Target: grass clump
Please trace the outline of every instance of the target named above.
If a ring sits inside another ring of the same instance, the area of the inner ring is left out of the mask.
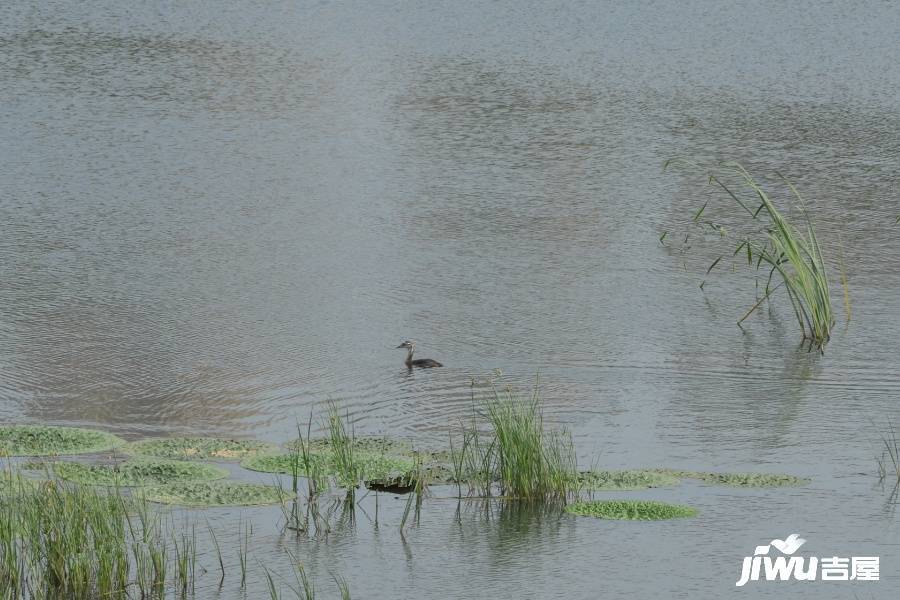
[[[124,599],[132,597],[165,598],[167,559],[166,542],[158,521],[151,517],[145,502],[140,499],[54,481],[44,481],[40,485],[23,486],[15,497],[4,497],[0,503],[0,598],[107,598]]]
[[[578,473],[578,481],[581,488],[586,490],[601,491],[634,490],[670,486],[678,484],[680,479],[668,473],[650,470],[623,470],[619,471],[590,471]]]
[[[0,425],[0,454],[11,456],[39,456],[77,454],[106,451],[124,444],[124,440],[106,432],[87,429],[67,427],[20,425]]]
[[[565,508],[566,512],[581,516],[589,516],[603,519],[626,520],[661,520],[691,517],[698,515],[697,510],[689,506],[665,503],[654,501],[632,500],[622,500],[620,501],[584,501],[572,503]]]
[[[876,458],[878,469],[879,480],[882,481],[889,475],[895,477],[900,486],[900,441],[897,436],[896,431],[891,421],[888,421],[888,427],[880,436],[882,451],[881,457]]]
[[[118,464],[88,464],[73,462],[57,462],[39,465],[60,478],[80,484],[99,486],[117,486],[130,487],[160,485],[176,482],[193,481],[208,481],[228,477],[228,471],[216,466],[194,462],[146,459],[131,461]]]
[[[490,428],[488,433],[481,432],[475,414],[471,426],[463,425],[461,443],[454,445],[451,435],[451,454],[455,479],[459,484],[460,494],[463,481],[469,485],[469,492],[489,496],[498,488],[500,495],[512,498],[535,500],[564,500],[575,493],[578,487],[578,475],[574,449],[567,431],[552,431],[545,428],[537,384],[530,398],[521,398],[509,388],[501,392],[491,385],[488,395],[481,404],[481,416]]]
[[[821,350],[828,341],[835,322],[825,261],[811,220],[806,211],[804,200],[796,188],[780,174],[798,205],[800,214],[805,222],[801,228],[779,211],[765,190],[741,164],[727,160],[720,164],[720,172],[708,173],[709,182],[719,187],[758,223],[763,227],[761,232],[741,238],[732,255],[745,253],[749,266],[756,262],[756,270],[763,268],[769,270],[763,296],[737,323],[742,322],[779,288],[785,288],[804,340]],[[734,180],[749,193],[749,199],[739,196],[740,192],[726,181]],[[682,162],[699,169],[699,165],[675,158],[667,162],[665,167],[674,162]],[[702,224],[722,232],[724,228],[705,220]],[[698,223],[706,205],[694,215],[694,222]],[[723,257],[719,257],[706,272],[709,273]],[[759,205],[754,210],[748,205],[749,200]],[[777,285],[771,285],[776,275],[781,282]]]
[[[0,469],[0,499],[9,496],[17,496],[27,492],[32,491],[41,480],[24,477],[21,472],[13,470],[10,468]]]
[[[145,488],[144,497],[151,502],[189,506],[232,506],[273,504],[282,502],[290,497],[289,493],[276,486],[242,483],[230,481],[221,481],[217,482],[186,482],[172,483],[165,485]]]
[[[271,453],[275,451],[274,447],[267,443],[251,440],[240,440],[220,438],[196,437],[181,437],[144,440],[129,444],[123,449],[126,453],[134,455],[176,460],[240,459],[261,454]]]

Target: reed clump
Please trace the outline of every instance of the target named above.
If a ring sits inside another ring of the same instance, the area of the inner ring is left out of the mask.
[[[509,387],[501,391],[491,384],[488,393],[475,408],[471,424],[461,426],[461,440],[455,444],[451,435],[451,458],[456,481],[461,495],[463,481],[468,485],[470,494],[475,493],[487,497],[495,493],[510,498],[534,500],[565,500],[578,492],[578,472],[574,448],[569,434],[565,430],[553,431],[545,426],[537,384],[530,397],[522,398]],[[479,420],[490,428],[485,432],[481,430]]]
[[[900,439],[898,439],[897,434],[892,422],[889,421],[887,429],[880,434],[880,438],[882,451],[881,456],[876,459],[878,470],[879,480],[882,481],[889,477],[894,477],[900,487]]]
[[[708,181],[721,189],[762,228],[757,235],[742,236],[732,255],[745,254],[749,265],[755,264],[757,270],[765,268],[768,272],[763,296],[738,321],[739,325],[779,288],[783,288],[789,299],[804,340],[821,351],[829,339],[835,323],[826,265],[814,227],[799,191],[785,178],[779,174],[797,203],[802,225],[798,225],[778,210],[768,193],[740,163],[729,161],[720,163],[718,171],[708,172]],[[672,164],[681,163],[700,169],[699,165],[683,159],[673,159],[665,163],[665,168]],[[698,223],[705,209],[705,204],[693,217],[693,222]],[[724,229],[704,220],[700,225],[710,225],[721,233]],[[720,257],[710,265],[707,274],[720,262]],[[748,191],[750,200],[732,182]],[[747,204],[751,200],[760,203],[754,208]],[[781,280],[773,286],[773,280]]]
[[[141,499],[120,494],[118,490],[108,492],[46,480],[34,485],[22,479],[17,494],[5,496],[0,501],[0,598],[127,598],[133,595],[146,598],[164,598],[168,560],[166,543],[159,521]],[[194,547],[183,548],[185,560],[193,561]],[[184,573],[183,584],[192,586],[193,571]]]

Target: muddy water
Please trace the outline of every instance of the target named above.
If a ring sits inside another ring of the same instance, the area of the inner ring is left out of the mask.
[[[615,524],[466,504],[455,521],[455,500],[433,499],[420,527],[401,541],[389,500],[378,531],[367,520],[325,542],[286,542],[275,530],[278,511],[248,511],[261,521],[257,557],[267,565],[287,565],[286,544],[327,588],[329,569],[344,575],[361,598],[384,590],[399,598],[560,597],[776,597],[895,597],[900,588],[898,522],[887,494],[874,484],[877,429],[889,418],[900,421],[898,198],[900,64],[896,60],[900,10],[890,3],[762,3],[742,8],[701,1],[612,3],[460,2],[434,8],[398,3],[217,2],[125,4],[98,0],[78,4],[5,2],[0,22],[0,421],[92,425],[129,437],[189,433],[242,435],[283,442],[299,420],[332,399],[350,410],[359,432],[397,434],[425,443],[439,438],[470,409],[469,379],[501,368],[506,380],[525,385],[540,371],[547,418],[572,430],[583,460],[609,466],[783,471],[814,478],[810,487],[787,491],[733,490],[695,485],[631,495],[685,501],[702,509],[699,519],[661,524]],[[803,352],[784,298],[737,329],[734,323],[754,301],[754,279],[725,261],[708,277],[703,271],[724,250],[715,236],[696,236],[681,250],[691,215],[707,200],[726,224],[730,205],[692,172],[661,173],[661,163],[672,155],[738,159],[763,176],[782,170],[805,193],[830,258],[844,257],[851,291],[852,321],[842,319],[824,357]],[[880,555],[883,580],[876,584],[805,583],[734,588],[741,560],[754,546],[795,531],[807,538],[806,555]],[[408,337],[447,368],[409,374],[395,345]],[[238,513],[215,510],[209,517],[226,528]]]

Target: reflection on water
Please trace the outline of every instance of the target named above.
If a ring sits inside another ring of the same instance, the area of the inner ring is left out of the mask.
[[[880,554],[886,566],[899,555],[885,534],[897,521],[872,486],[876,438],[871,424],[897,419],[897,249],[898,64],[894,59],[900,14],[889,2],[855,10],[832,2],[726,8],[711,2],[546,5],[504,2],[432,6],[275,2],[127,6],[98,0],[70,6],[10,2],[0,10],[0,242],[0,420],[97,425],[128,437],[182,433],[246,435],[281,442],[330,399],[349,409],[359,434],[392,433],[430,445],[472,412],[469,381],[496,368],[525,388],[540,371],[547,420],[572,428],[583,463],[598,457],[604,466],[784,471],[814,478],[813,486],[787,492],[715,490],[698,486],[646,495],[700,505],[703,518],[690,522],[633,527],[464,504],[459,524],[450,501],[433,500],[421,526],[402,542],[391,528],[344,532],[328,543],[287,544],[273,528],[267,558],[280,565],[289,546],[323,577],[334,566],[360,588],[375,577],[397,597],[596,597],[600,589],[614,596],[722,597],[734,587],[731,570],[754,544],[797,530],[823,551]],[[756,298],[753,277],[724,268],[699,289],[706,267],[723,250],[716,235],[692,238],[689,253],[657,242],[663,231],[682,232],[704,201],[729,225],[728,204],[694,172],[661,172],[661,163],[675,154],[702,160],[738,159],[777,188],[774,171],[783,171],[807,197],[828,256],[845,258],[854,320],[839,326],[824,356],[800,352],[793,318],[780,298],[737,328],[735,322]],[[446,368],[408,373],[395,346],[407,337]],[[839,594],[833,587],[796,589],[819,599]],[[878,598],[897,581],[885,572],[886,585],[861,591]],[[757,588],[754,597],[773,597],[778,588]],[[703,541],[703,557],[683,555]]]

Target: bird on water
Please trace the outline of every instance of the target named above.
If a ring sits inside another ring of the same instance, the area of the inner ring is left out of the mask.
[[[408,350],[407,356],[405,362],[406,366],[410,369],[415,367],[422,368],[442,367],[443,364],[432,359],[419,359],[413,360],[413,356],[415,348],[415,341],[407,340],[400,344],[396,349],[404,348]]]

